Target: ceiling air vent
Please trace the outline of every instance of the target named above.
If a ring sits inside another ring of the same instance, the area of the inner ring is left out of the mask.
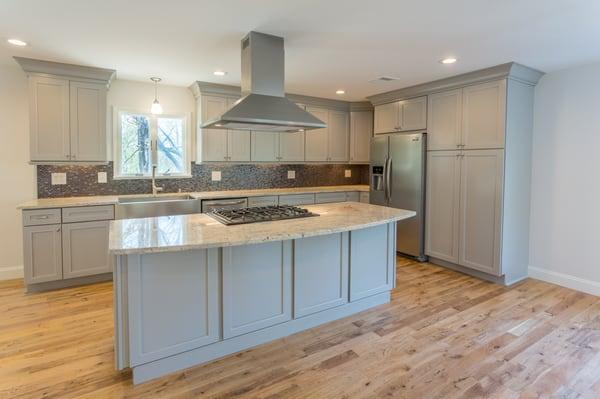
[[[388,76],[382,76],[377,78],[376,78],[369,81],[371,83],[387,82],[397,80],[399,80],[399,78]]]

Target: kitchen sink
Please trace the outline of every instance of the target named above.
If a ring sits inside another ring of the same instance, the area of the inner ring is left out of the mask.
[[[187,194],[173,195],[148,196],[138,197],[120,197],[115,207],[115,219],[127,219],[161,216],[201,213],[201,201],[194,198]]]

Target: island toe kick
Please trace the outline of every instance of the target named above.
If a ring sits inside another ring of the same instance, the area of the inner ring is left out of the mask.
[[[115,329],[116,366],[118,370],[129,368],[133,369],[133,382],[137,384],[172,372],[203,363],[389,302],[391,290],[395,283],[395,221],[371,227],[319,236],[228,247],[185,250],[155,253],[114,255]]]

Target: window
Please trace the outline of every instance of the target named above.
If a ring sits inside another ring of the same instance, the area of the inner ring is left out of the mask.
[[[152,176],[152,165],[157,165],[157,175],[178,177],[190,175],[190,163],[188,147],[188,116],[167,115],[155,116],[150,114],[120,111],[117,117],[117,130],[115,150],[115,178],[136,178]]]

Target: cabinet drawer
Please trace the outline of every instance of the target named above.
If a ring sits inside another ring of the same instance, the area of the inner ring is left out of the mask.
[[[61,210],[57,208],[55,209],[47,209],[25,210],[23,212],[23,225],[26,226],[40,225],[59,224],[61,223]]]
[[[273,206],[278,205],[279,201],[279,200],[278,196],[262,196],[260,197],[249,197],[248,200],[248,206],[251,207],[269,206]]]
[[[360,192],[359,196],[361,204],[362,203],[370,203],[370,193],[368,192]]]
[[[347,192],[346,195],[346,201],[348,201],[359,202],[360,200],[359,192]]]
[[[346,192],[330,192],[328,193],[316,193],[315,196],[315,203],[326,203],[341,202],[345,202],[346,200]]]
[[[315,194],[293,194],[291,195],[287,195],[279,196],[279,205],[300,205],[315,204]]]
[[[104,205],[102,206],[90,206],[80,207],[62,208],[62,217],[63,223],[80,222],[102,220],[110,220],[114,219],[114,205]]]

